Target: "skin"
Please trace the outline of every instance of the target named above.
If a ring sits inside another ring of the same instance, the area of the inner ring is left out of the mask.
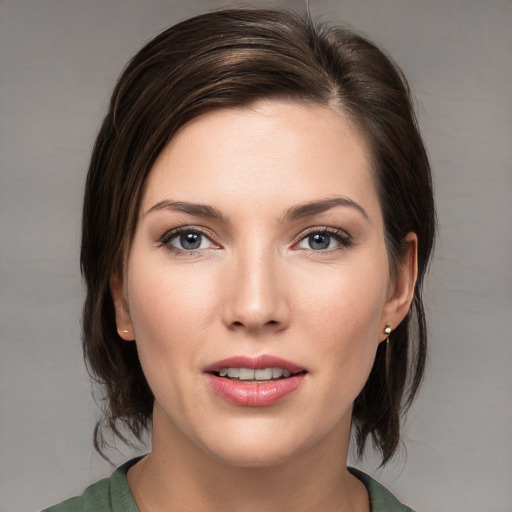
[[[396,327],[409,310],[416,276],[416,237],[412,234],[395,278],[391,278],[384,237],[383,221],[371,166],[371,158],[362,134],[341,114],[323,106],[266,100],[241,109],[224,109],[205,114],[182,128],[158,158],[146,182],[139,219],[124,276],[111,278],[119,334],[130,343],[135,338],[144,373],[155,396],[152,452],[129,471],[127,480],[141,511],[178,509],[199,511],[370,510],[364,485],[346,471],[352,404],[366,382],[387,323]],[[257,356],[268,353],[294,362],[308,370],[303,382],[294,393],[272,406],[253,408],[229,404],[211,391],[202,370],[211,363],[235,355]],[[198,250],[186,250],[175,231],[178,227],[204,233]],[[293,217],[299,205],[343,198],[348,201],[320,211],[302,211],[303,215]],[[215,217],[177,207],[174,202],[208,205],[219,214]],[[312,244],[311,233],[320,234],[327,248]]]

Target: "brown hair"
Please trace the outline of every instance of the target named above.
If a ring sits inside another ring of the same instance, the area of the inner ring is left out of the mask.
[[[407,83],[401,72],[383,52],[366,39],[347,29],[325,25],[286,11],[251,9],[235,9],[209,13],[187,20],[168,29],[149,42],[127,65],[114,90],[109,109],[96,140],[86,184],[82,228],[81,267],[87,289],[83,318],[83,351],[92,376],[105,386],[105,423],[118,435],[123,424],[139,439],[150,424],[154,399],[140,366],[135,345],[122,340],[117,332],[109,281],[112,275],[121,276],[136,224],[144,182],[157,157],[179,128],[192,119],[211,109],[246,105],[258,99],[275,97],[332,106],[345,114],[364,131],[371,149],[385,227],[385,234],[392,272],[404,247],[406,234],[413,231],[418,237],[418,277],[411,311],[393,333],[391,344],[380,343],[369,379],[354,404],[353,417],[358,456],[362,454],[369,436],[381,453],[384,464],[394,454],[400,439],[400,415],[409,407],[419,388],[425,367],[427,335],[421,291],[434,240],[435,216],[430,170],[427,155],[418,130]],[[96,427],[95,446],[101,450],[103,440],[101,428]]]

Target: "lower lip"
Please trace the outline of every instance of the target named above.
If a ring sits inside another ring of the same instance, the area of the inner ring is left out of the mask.
[[[298,374],[288,378],[273,381],[259,382],[250,381],[250,382],[239,381],[221,377],[208,373],[206,376],[208,382],[215,394],[226,401],[239,406],[252,407],[263,407],[275,404],[296,391],[303,382],[305,375],[304,373]]]

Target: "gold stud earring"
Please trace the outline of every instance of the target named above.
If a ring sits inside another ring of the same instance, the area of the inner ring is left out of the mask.
[[[390,324],[388,323],[387,322],[383,332],[386,334],[386,344],[389,345],[389,337],[392,332],[392,329]]]

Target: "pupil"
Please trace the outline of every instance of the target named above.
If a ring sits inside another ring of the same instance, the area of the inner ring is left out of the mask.
[[[329,247],[330,239],[331,238],[327,235],[321,234],[316,233],[318,234],[312,235],[309,238],[309,244],[312,249],[319,250],[325,249]]]
[[[180,235],[180,242],[183,248],[186,249],[191,250],[199,248],[201,243],[201,238],[199,234],[195,233],[188,233]]]

